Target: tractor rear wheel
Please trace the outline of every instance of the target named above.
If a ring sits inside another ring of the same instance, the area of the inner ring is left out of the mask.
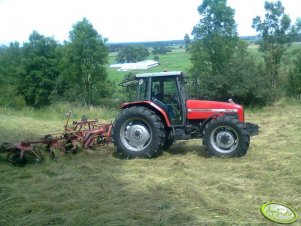
[[[114,143],[117,148],[117,152],[124,156],[128,158],[142,157],[143,158],[151,158],[161,153],[163,144],[165,139],[165,134],[164,125],[160,117],[153,111],[146,107],[139,106],[135,106],[126,109],[121,112],[117,117],[113,124],[113,135]]]
[[[212,156],[229,157],[234,157],[241,156],[245,155],[247,151],[249,146],[250,138],[249,133],[245,124],[240,122],[238,119],[227,116],[219,117],[210,121],[206,126],[204,133],[204,141],[205,149],[208,154]]]

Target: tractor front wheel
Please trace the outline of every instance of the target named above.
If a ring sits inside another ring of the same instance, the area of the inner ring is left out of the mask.
[[[208,154],[212,156],[229,157],[234,157],[241,156],[245,155],[248,149],[250,140],[249,133],[247,129],[245,124],[240,122],[238,119],[227,116],[219,117],[210,121],[206,126],[204,133],[204,140],[205,149]]]
[[[113,133],[114,143],[117,148],[117,152],[126,157],[131,158],[139,157],[146,158],[151,158],[161,153],[165,137],[165,133],[164,126],[160,117],[153,111],[146,107],[140,106],[135,106],[126,109],[121,112],[117,117],[113,124]]]

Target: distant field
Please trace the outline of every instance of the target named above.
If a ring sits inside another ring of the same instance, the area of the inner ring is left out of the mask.
[[[160,65],[156,67],[145,70],[130,70],[132,71],[130,72],[139,73],[158,72],[166,70],[171,71],[185,71],[189,68],[190,64],[189,55],[190,54],[186,53],[184,49],[176,48],[178,49],[173,50],[172,52],[165,55],[159,55],[159,59]],[[118,70],[112,68],[108,68],[108,78],[113,81],[117,83],[121,82],[124,75],[128,74],[130,71],[116,71]],[[109,61],[111,65],[112,64],[117,63],[115,62],[116,54],[118,53],[112,53],[111,52]],[[148,59],[152,59],[155,57],[151,54]]]
[[[45,153],[45,163],[36,166],[33,161],[23,168],[11,166],[5,159],[5,154],[0,154],[0,225],[10,226],[23,225],[157,225],[165,226],[188,225],[274,225],[262,216],[259,209],[262,204],[269,201],[276,201],[293,207],[300,216],[301,210],[301,198],[300,194],[301,180],[301,102],[284,100],[264,109],[251,109],[246,111],[246,120],[260,124],[260,135],[252,138],[250,148],[246,156],[239,158],[224,159],[220,158],[210,158],[205,154],[200,140],[179,141],[161,156],[150,160],[143,159],[127,160],[119,159],[115,154],[113,146],[83,151],[75,155],[65,155],[56,151],[58,159],[54,161]],[[64,121],[63,113],[71,108],[60,106],[52,111],[29,110],[18,112],[0,108],[0,143],[38,137],[48,132],[61,131]],[[84,112],[89,118],[108,116],[107,110],[95,109],[88,111],[74,108],[73,111],[77,113],[78,120]],[[110,114],[104,121],[109,121],[115,117],[116,112]]]
[[[180,71],[187,72],[191,65],[190,58],[189,54],[183,48],[175,47],[172,52],[165,55],[159,55],[160,61],[159,59],[160,65],[157,67],[151,68],[147,70],[140,70],[118,71],[113,69],[108,66],[108,78],[118,84],[122,81],[122,79],[127,73],[132,72],[137,73],[158,72],[166,70],[169,71]],[[257,61],[262,61],[262,53],[258,51],[258,45],[253,44],[249,46],[248,51],[254,56]],[[294,43],[288,50],[287,54],[292,54],[293,51],[301,48],[301,43]],[[110,53],[109,58],[109,64],[113,64],[117,62],[115,60],[117,53]],[[154,55],[151,54],[148,59],[153,59]]]

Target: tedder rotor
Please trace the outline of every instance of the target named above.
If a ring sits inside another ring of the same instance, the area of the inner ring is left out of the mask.
[[[110,136],[111,132],[112,124],[107,124],[99,123],[98,120],[87,120],[85,116],[81,121],[74,121],[70,127],[69,122],[71,115],[71,111],[68,116],[62,133],[50,134],[46,135],[42,138],[37,140],[31,141],[23,141],[13,144],[9,143],[5,143],[1,145],[0,150],[2,152],[8,152],[7,160],[15,165],[24,166],[27,162],[26,153],[31,153],[35,157],[37,164],[43,161],[42,156],[39,151],[35,150],[34,146],[39,144],[44,145],[46,150],[50,155],[53,159],[55,157],[53,149],[57,149],[64,153],[76,153],[81,148],[90,148],[99,145],[107,145],[111,140]]]

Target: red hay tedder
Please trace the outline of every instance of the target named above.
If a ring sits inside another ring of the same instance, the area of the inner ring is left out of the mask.
[[[98,120],[87,120],[85,116],[81,121],[74,121],[69,128],[69,122],[71,115],[70,111],[63,132],[59,133],[46,135],[42,138],[38,140],[32,141],[22,141],[15,144],[5,143],[2,145],[0,150],[3,152],[8,152],[7,160],[15,165],[21,166],[25,166],[27,162],[27,157],[26,159],[25,153],[31,153],[35,158],[38,164],[43,161],[43,159],[39,151],[34,150],[34,145],[41,144],[46,145],[46,150],[51,156],[53,158],[55,157],[53,149],[57,149],[65,153],[76,153],[81,148],[90,148],[99,145],[108,145],[111,139],[110,134],[111,134],[112,124],[103,124],[98,122]]]

